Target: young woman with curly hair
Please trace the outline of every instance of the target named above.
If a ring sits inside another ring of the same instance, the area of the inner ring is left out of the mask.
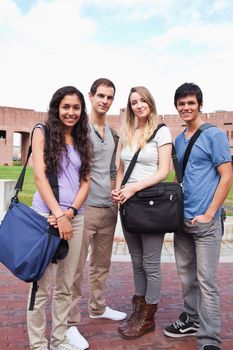
[[[30,346],[30,350],[48,350],[48,341],[45,336],[46,330],[46,318],[45,305],[48,298],[52,275],[55,268],[54,288],[52,306],[52,325],[50,350],[74,350],[89,347],[86,341],[76,329],[76,334],[82,342],[82,347],[78,347],[70,343],[67,318],[72,297],[72,291],[73,279],[78,263],[82,240],[84,219],[82,206],[88,194],[92,147],[89,135],[88,119],[84,97],[79,90],[71,86],[61,88],[54,93],[49,106],[48,117],[46,123],[46,138],[43,128],[39,126],[34,131],[32,142],[34,172],[37,191],[34,196],[32,206],[34,210],[47,217],[50,224],[58,228],[61,238],[69,241],[69,251],[66,258],[48,266],[44,275],[38,282],[39,288],[36,295],[34,311],[27,311],[27,323]],[[56,199],[48,180],[48,176],[54,169],[57,174],[59,189],[59,203]]]

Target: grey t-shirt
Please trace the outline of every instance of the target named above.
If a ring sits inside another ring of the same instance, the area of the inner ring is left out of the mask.
[[[92,167],[90,185],[90,189],[88,197],[84,205],[100,207],[111,207],[113,204],[111,198],[111,180],[115,179],[116,173],[116,167],[115,163],[116,153],[116,143],[114,140],[111,129],[108,125],[105,125],[105,137],[103,140],[95,129],[93,125],[94,124],[90,124],[91,132],[90,136],[93,144],[93,148],[94,156]]]

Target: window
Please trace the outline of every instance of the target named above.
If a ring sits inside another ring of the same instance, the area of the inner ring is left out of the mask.
[[[6,131],[4,130],[0,130],[0,139],[6,139]]]

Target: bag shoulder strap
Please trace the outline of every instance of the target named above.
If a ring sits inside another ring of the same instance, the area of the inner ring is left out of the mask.
[[[179,184],[182,184],[182,174],[178,161],[174,144],[172,142],[172,158],[175,171],[177,180]],[[122,181],[121,186],[123,186],[126,184],[135,165],[141,149],[138,149],[138,150],[134,155],[129,165]],[[161,127],[166,126],[166,124],[162,123],[160,125],[159,123],[156,129],[155,129],[153,133],[147,141],[148,142],[150,142],[155,136],[158,131]]]
[[[31,140],[27,155],[26,161],[20,174],[16,184],[15,187],[16,192],[14,197],[18,202],[18,191],[22,191],[28,162],[32,152],[32,140],[35,129],[39,127],[43,129],[45,134],[45,138],[48,138],[49,136],[48,130],[45,125],[41,123],[37,123],[33,128],[31,135]],[[56,171],[55,170],[48,174],[48,179],[51,187],[53,191],[55,197],[58,202],[59,202],[59,189]]]
[[[115,130],[115,129],[110,126],[109,127],[109,128],[112,134],[113,138],[119,138],[119,136]]]
[[[117,149],[120,137],[119,136],[115,130],[111,127],[109,125],[109,128],[111,132],[114,142],[115,146],[114,151],[114,153]]]
[[[38,285],[38,281],[33,281],[32,285],[31,294],[29,306],[28,310],[31,311],[35,310],[34,309],[34,306],[36,297],[36,293],[37,293],[39,287]]]
[[[17,197],[19,191],[22,191],[23,187],[24,180],[27,166],[28,162],[32,152],[32,140],[33,134],[35,130],[39,125],[41,126],[44,124],[36,124],[33,129],[31,135],[31,139],[27,154],[26,161],[20,174],[16,184],[15,187],[16,193],[15,197]]]
[[[127,182],[129,178],[136,163],[138,157],[141,150],[140,147],[135,153],[132,159],[131,160],[126,172],[122,181],[121,186],[124,186]],[[161,127],[165,125],[166,124],[159,124],[156,129],[155,129],[153,133],[147,141],[148,142],[149,142],[153,139],[157,132]]]
[[[183,159],[182,166],[182,168],[183,176],[186,168],[186,167],[191,151],[192,148],[194,144],[202,132],[207,129],[211,127],[217,127],[213,124],[207,123],[204,123],[198,128],[191,138],[185,152]]]

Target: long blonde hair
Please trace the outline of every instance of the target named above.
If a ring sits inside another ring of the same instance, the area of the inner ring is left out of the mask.
[[[131,107],[131,103],[130,98],[132,93],[137,92],[150,107],[150,113],[147,119],[147,123],[146,123],[143,135],[140,141],[139,140],[138,148],[143,148],[147,140],[151,136],[157,125],[157,114],[155,101],[152,95],[146,87],[140,86],[132,87],[129,94],[128,98],[125,123],[123,134],[123,146],[131,146],[134,133],[134,130],[136,126],[136,119]]]

